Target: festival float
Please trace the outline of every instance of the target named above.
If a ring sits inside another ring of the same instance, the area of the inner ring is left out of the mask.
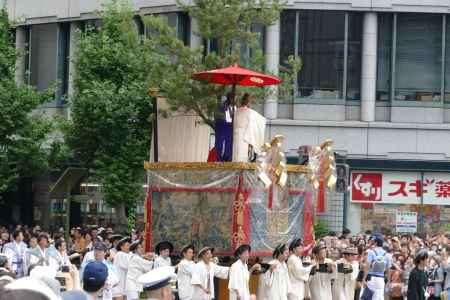
[[[234,250],[242,244],[249,244],[252,249],[251,256],[260,258],[271,257],[273,249],[280,243],[288,243],[295,238],[302,238],[307,246],[314,242],[313,228],[315,212],[325,211],[325,197],[327,189],[333,189],[336,181],[335,161],[331,139],[319,146],[308,148],[309,161],[307,165],[287,165],[283,144],[284,136],[274,135],[269,142],[264,142],[265,134],[265,119],[252,109],[230,108],[235,105],[233,101],[220,108],[224,117],[220,126],[226,126],[221,129],[216,128],[215,150],[220,149],[209,162],[145,162],[144,166],[147,172],[148,186],[146,201],[145,230],[145,246],[147,251],[151,251],[158,242],[166,240],[171,241],[177,250],[190,242],[198,249],[207,246],[215,247],[215,256],[228,258],[233,257]],[[256,86],[274,85],[282,82],[277,78],[247,70],[236,66],[194,74],[192,78],[213,83],[232,85],[233,98],[237,85]],[[226,135],[230,128],[232,137]],[[232,140],[233,146],[225,145]],[[233,156],[230,162],[225,158]]]

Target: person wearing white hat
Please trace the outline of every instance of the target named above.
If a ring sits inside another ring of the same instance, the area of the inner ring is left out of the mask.
[[[267,299],[272,300],[287,300],[289,295],[292,291],[291,283],[289,278],[288,269],[285,261],[286,261],[289,255],[289,250],[285,244],[279,244],[275,249],[273,253],[273,260],[269,262],[270,268],[265,274],[265,284],[268,288]]]
[[[213,254],[214,248],[209,247],[205,247],[198,252],[199,262],[195,266],[194,271],[192,275],[191,283],[194,288],[193,293],[192,300],[208,300],[215,299],[214,282],[214,277],[222,278],[223,279],[227,279],[229,272],[229,267],[225,267],[219,266],[213,262]]]
[[[7,255],[11,267],[11,271],[15,273],[17,278],[25,276],[25,257],[27,250],[27,246],[23,241],[24,237],[22,231],[17,230],[12,233],[13,241],[6,244],[3,248],[3,253]]]
[[[193,293],[193,287],[191,283],[192,275],[195,267],[195,263],[193,260],[195,248],[193,245],[187,245],[182,248],[181,253],[183,258],[178,265],[177,279],[178,287],[178,293],[180,300],[191,300]]]
[[[229,300],[250,300],[250,291],[249,286],[250,274],[255,270],[260,270],[261,266],[258,264],[253,265],[249,272],[247,263],[249,258],[251,249],[250,245],[245,244],[238,247],[235,252],[236,262],[231,265],[230,272],[228,288],[230,292],[229,293]]]
[[[171,281],[176,280],[175,268],[168,266],[164,266],[157,269],[153,269],[153,270],[139,277],[138,281],[142,284],[147,296],[147,300],[173,300],[171,285],[170,287]]]
[[[296,239],[290,244],[289,249],[291,253],[287,262],[289,276],[292,286],[292,292],[290,300],[303,300],[305,297],[305,293],[306,287],[312,267],[312,265],[304,266],[301,258],[303,254],[303,244],[301,239]]]
[[[153,254],[146,254],[144,248],[142,244],[144,240],[139,240],[132,243],[130,247],[130,250],[132,253],[129,260],[128,272],[127,273],[125,288],[127,300],[135,300],[139,299],[139,293],[143,291],[143,286],[138,281],[139,277],[148,272],[152,270],[153,266]]]
[[[0,300],[21,300],[25,299],[36,300],[60,300],[61,298],[55,294],[51,288],[47,284],[42,281],[38,279],[28,277],[24,277],[6,285],[0,293]]]

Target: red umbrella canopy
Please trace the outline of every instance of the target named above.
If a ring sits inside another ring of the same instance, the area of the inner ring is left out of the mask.
[[[267,75],[242,68],[237,65],[234,65],[229,67],[225,68],[201,72],[193,74],[192,78],[196,80],[203,80],[211,83],[215,83],[224,85],[228,85],[251,86],[260,87],[270,85],[277,85],[281,83],[281,80],[276,77]]]

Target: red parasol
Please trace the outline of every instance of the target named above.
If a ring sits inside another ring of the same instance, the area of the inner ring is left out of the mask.
[[[276,77],[267,75],[239,67],[237,64],[226,68],[218,69],[196,73],[192,75],[192,78],[196,80],[203,80],[207,82],[225,85],[233,85],[233,93],[236,85],[243,86],[250,86],[261,87],[271,85],[279,85],[282,81]]]

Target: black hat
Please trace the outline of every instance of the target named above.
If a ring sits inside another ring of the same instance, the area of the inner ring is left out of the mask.
[[[291,243],[289,247],[289,250],[292,251],[296,248],[300,246],[304,246],[303,245],[302,239],[298,238],[299,239],[294,239]]]
[[[320,251],[320,250],[325,249],[327,248],[325,244],[321,243],[317,244],[317,245],[313,247],[312,252],[314,254],[318,255]]]
[[[125,237],[121,239],[116,246],[116,250],[119,251],[120,251],[122,246],[126,243],[131,243],[131,238],[129,237]]]
[[[247,244],[244,244],[240,246],[236,249],[234,254],[236,258],[239,258],[241,254],[245,252],[246,251],[251,252],[251,246]]]
[[[214,248],[210,247],[205,247],[201,249],[198,254],[198,257],[201,258],[208,250],[212,252],[212,253],[214,252]]]
[[[161,251],[168,249],[169,249],[170,253],[172,253],[174,249],[174,248],[173,244],[168,241],[163,241],[159,243],[158,243],[155,248],[155,252],[159,255]]]
[[[114,242],[114,241],[118,241],[122,239],[123,237],[123,236],[119,234],[116,234],[112,235],[110,239]]]
[[[273,254],[273,258],[276,258],[283,253],[286,248],[286,244],[280,244],[274,249]]]
[[[142,244],[143,240],[140,239],[135,241],[130,245],[130,251],[132,252],[136,251],[139,245]]]
[[[108,248],[107,247],[103,242],[96,242],[93,247],[94,250],[104,251],[106,252]]]
[[[342,249],[342,254],[347,255],[345,254],[350,255],[358,255],[358,250],[354,247],[348,247],[343,250]]]
[[[181,250],[181,254],[182,254],[186,253],[189,249],[193,249],[191,250],[195,251],[195,248],[193,244],[188,244],[190,245],[185,245]]]

